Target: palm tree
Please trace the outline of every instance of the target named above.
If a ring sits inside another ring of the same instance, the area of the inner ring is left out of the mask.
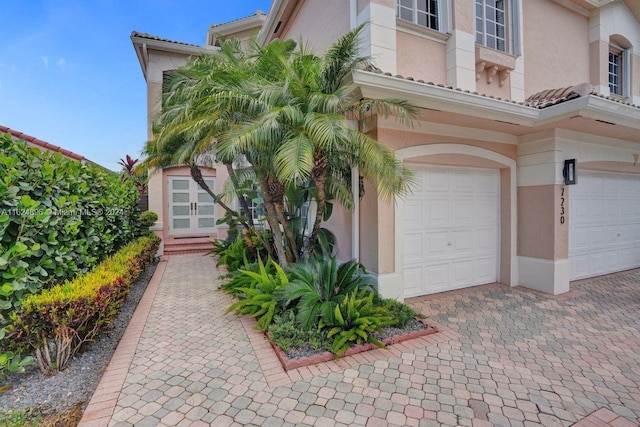
[[[201,55],[168,77],[163,87],[162,108],[154,130],[155,138],[144,147],[148,164],[158,167],[182,164],[189,164],[192,176],[227,212],[232,213],[231,209],[223,203],[221,198],[206,187],[199,168],[204,153],[211,153],[228,168],[232,184],[239,186],[231,164],[244,158],[252,165],[262,189],[268,222],[273,233],[275,249],[281,265],[286,265],[287,258],[281,231],[281,224],[287,236],[289,253],[295,261],[298,251],[291,245],[292,239],[283,214],[284,185],[272,171],[272,160],[275,150],[273,146],[263,149],[248,149],[241,151],[219,152],[216,147],[237,123],[245,123],[254,119],[264,111],[264,107],[259,99],[260,85],[270,85],[282,74],[278,69],[286,62],[279,58],[289,55],[296,45],[291,41],[275,41],[262,48],[253,41],[245,51],[237,40],[226,40],[221,43],[221,49],[213,55]],[[239,193],[239,200],[245,211],[249,212],[245,198]]]
[[[310,179],[315,185],[317,194],[317,208],[312,231],[306,242],[305,253],[310,256],[315,245],[326,204],[327,192],[333,194],[345,207],[350,208],[353,202],[349,185],[351,179],[343,174],[356,165],[364,177],[375,184],[380,195],[387,200],[407,192],[411,181],[411,172],[395,158],[391,149],[353,126],[374,115],[394,115],[405,124],[410,124],[417,110],[406,101],[394,99],[362,100],[358,95],[355,86],[348,81],[348,77],[355,69],[369,65],[370,59],[358,55],[360,34],[364,26],[360,26],[341,37],[323,56],[315,55],[304,48],[299,48],[291,55],[276,58],[285,61],[280,68],[284,75],[272,85],[261,84],[259,93],[254,95],[259,102],[261,111],[245,122],[241,122],[220,141],[218,152],[226,153],[235,152],[275,150],[275,155],[270,151],[270,173],[284,185]]]

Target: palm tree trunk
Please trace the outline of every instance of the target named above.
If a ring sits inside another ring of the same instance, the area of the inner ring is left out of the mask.
[[[259,182],[262,188],[263,200],[265,206],[267,221],[272,231],[274,239],[274,244],[279,264],[283,268],[288,265],[286,254],[283,244],[282,233],[280,229],[280,224],[278,221],[277,215],[269,185],[265,178],[259,178]]]
[[[248,219],[248,223],[252,229],[254,226],[252,216],[247,202],[243,194],[238,194],[238,200],[242,209],[244,213]],[[229,176],[230,181],[236,189],[240,187],[239,186],[232,164],[228,163],[224,163],[227,169]]]
[[[284,202],[280,201],[273,204],[279,217],[280,221],[283,225],[283,229],[287,240],[287,244],[292,256],[292,261],[296,263],[299,259],[299,250],[296,243],[295,238],[292,231],[287,222],[287,220],[283,210]]]
[[[311,234],[307,240],[306,251],[307,256],[312,256],[318,236],[320,225],[323,219],[326,202],[326,193],[325,188],[327,177],[327,172],[328,160],[325,155],[318,156],[316,153],[315,157],[314,166],[311,173],[311,178],[316,186],[317,198],[316,202],[317,204],[316,214]]]
[[[191,164],[190,166],[191,176],[196,183],[213,198],[216,203],[220,206],[227,212],[231,215],[237,217],[239,216],[237,212],[233,210],[223,202],[219,196],[214,193],[208,186],[205,181],[200,170],[197,165]],[[246,221],[239,221],[247,230],[251,228]]]

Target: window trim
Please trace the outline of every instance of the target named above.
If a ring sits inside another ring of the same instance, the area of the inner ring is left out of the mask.
[[[611,63],[609,59],[611,54],[616,55],[620,60],[618,67],[618,80],[619,92],[612,91],[611,76],[611,72],[608,70],[608,87],[611,95],[623,98],[627,98],[630,97],[631,80],[631,49],[626,48],[613,44],[609,44],[609,48],[607,58],[607,64],[610,65]]]
[[[521,5],[520,0],[504,0],[505,7],[504,16],[505,21],[504,25],[505,29],[504,42],[505,49],[503,50],[491,47],[487,45],[486,40],[487,33],[486,28],[486,0],[474,0],[474,39],[476,44],[496,51],[515,56],[521,56],[521,25],[520,17]],[[478,17],[476,11],[478,1],[482,1],[482,11],[483,13],[482,20],[484,27],[482,32],[483,42],[479,44],[477,39],[478,33],[477,25]]]
[[[451,0],[435,0],[437,7],[436,19],[438,28],[435,29],[427,25],[422,25],[417,22],[417,0],[412,0],[412,8],[413,18],[411,21],[401,18],[399,11],[401,7],[406,9],[406,7],[400,5],[400,0],[395,0],[395,11],[396,19],[402,22],[424,29],[441,33],[449,33],[451,27],[451,23],[450,16],[451,18],[450,6]]]

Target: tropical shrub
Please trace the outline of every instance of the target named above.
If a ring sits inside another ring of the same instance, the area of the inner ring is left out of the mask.
[[[406,327],[411,320],[417,317],[424,317],[422,314],[415,312],[412,308],[405,304],[393,299],[382,299],[375,296],[374,301],[375,305],[383,307],[388,311],[390,316],[395,320],[394,326],[402,329]]]
[[[258,232],[253,229],[243,229],[242,234],[238,234],[235,239],[227,240],[218,239],[213,241],[213,248],[207,255],[219,256],[215,266],[225,266],[229,272],[234,272],[248,265],[257,261],[259,257],[267,258],[269,254],[266,248],[265,241],[271,238],[270,233],[266,231]]]
[[[40,368],[45,375],[64,369],[71,357],[87,342],[93,340],[100,330],[112,320],[128,295],[130,285],[136,280],[140,273],[153,259],[159,245],[159,239],[152,234],[135,240],[104,261],[90,272],[26,298],[13,323],[13,344],[20,350],[33,350]]]
[[[317,324],[320,317],[331,318],[338,303],[349,293],[363,289],[372,290],[372,280],[364,271],[360,263],[354,260],[340,264],[335,257],[324,258],[314,257],[307,262],[294,264],[289,267],[288,272],[291,278],[290,284],[284,291],[285,304],[296,311],[299,325],[305,329],[310,329]]]
[[[23,141],[15,141],[8,135],[0,133],[0,278],[0,321],[19,308],[23,299],[29,295],[84,273],[135,237],[139,210],[137,190],[133,184],[120,182],[118,175],[97,166],[64,158],[60,153],[42,152],[29,146]]]
[[[139,216],[139,226],[144,230],[148,229],[151,226],[157,221],[158,217],[158,216],[155,212],[149,211],[144,211],[146,212],[142,212]]]
[[[259,272],[247,270],[239,270],[239,274],[247,276],[255,281],[254,286],[239,288],[235,291],[240,300],[233,304],[227,309],[227,313],[234,311],[238,314],[245,315],[258,319],[256,328],[263,331],[267,330],[277,310],[278,302],[282,300],[280,293],[282,289],[288,285],[289,281],[285,272],[277,263],[270,259],[266,262],[275,268],[275,274],[269,273],[260,259],[258,259]]]
[[[374,292],[363,290],[352,292],[345,296],[335,308],[333,316],[323,316],[319,324],[319,330],[328,329],[327,338],[335,337],[330,350],[337,356],[344,354],[352,345],[367,342],[373,343],[379,347],[385,347],[382,343],[374,338],[372,334],[385,326],[392,325],[395,321],[384,307],[375,306],[373,302]]]
[[[275,316],[273,322],[269,327],[270,341],[277,345],[281,349],[286,352],[295,347],[303,347],[307,345],[314,350],[329,350],[331,347],[331,341],[326,337],[327,333],[316,329],[307,330],[300,328],[295,320],[295,315],[291,310],[278,316]]]

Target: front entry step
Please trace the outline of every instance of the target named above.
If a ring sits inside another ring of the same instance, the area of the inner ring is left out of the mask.
[[[217,237],[215,236],[208,237],[178,238],[171,238],[166,240],[164,247],[164,255],[195,254],[205,254],[213,249],[212,241]]]

